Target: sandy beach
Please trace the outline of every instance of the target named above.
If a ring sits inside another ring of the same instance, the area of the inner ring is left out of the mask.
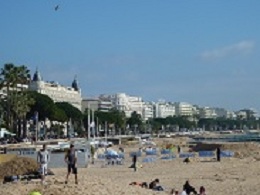
[[[260,181],[260,161],[252,156],[248,156],[241,158],[222,158],[221,162],[217,162],[213,159],[197,159],[187,164],[183,163],[183,159],[163,160],[159,159],[155,162],[149,163],[145,163],[139,162],[144,166],[135,172],[129,168],[132,159],[126,155],[126,162],[122,165],[115,165],[103,166],[102,163],[97,161],[95,165],[91,165],[87,168],[78,168],[79,185],[74,184],[74,176],[71,175],[68,185],[64,184],[66,172],[66,167],[62,168],[52,169],[55,175],[47,177],[47,185],[41,186],[39,181],[21,182],[4,184],[0,184],[0,195],[28,195],[30,191],[35,190],[40,191],[42,195],[103,195],[113,194],[114,195],[124,194],[128,195],[133,194],[141,195],[146,194],[169,194],[169,191],[173,188],[181,190],[185,181],[189,179],[191,184],[198,190],[200,186],[205,186],[207,194],[214,195],[243,195],[247,194],[254,195],[259,195],[260,191],[259,187]],[[162,192],[158,192],[136,186],[130,186],[129,183],[134,181],[143,182],[151,182],[154,178],[160,178],[160,184],[167,190]],[[126,153],[133,149],[126,149]],[[257,150],[255,154],[259,154]]]

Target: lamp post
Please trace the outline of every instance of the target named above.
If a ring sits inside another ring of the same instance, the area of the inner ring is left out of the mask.
[[[90,140],[90,107],[88,103],[88,140]]]
[[[136,135],[136,131],[138,126],[136,123],[134,126],[135,130],[134,128],[135,132],[135,136]]]
[[[35,144],[37,142],[38,138],[38,128],[39,130],[38,125],[38,116],[39,118],[38,113],[37,111],[33,114],[35,114],[34,118],[35,116]]]
[[[2,124],[2,123],[4,120],[4,115],[7,115],[7,113],[8,112],[4,111],[2,112],[1,112],[0,125],[0,129]]]

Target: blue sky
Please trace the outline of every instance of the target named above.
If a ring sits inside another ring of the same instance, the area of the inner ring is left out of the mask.
[[[105,93],[110,94],[120,92],[124,92],[130,95],[141,96],[146,101],[156,101],[161,98],[171,102],[184,101],[203,106],[222,107],[232,110],[236,110],[244,108],[255,108],[260,110],[260,76],[260,57],[259,53],[260,33],[260,0],[214,0],[210,1],[202,0],[193,1],[183,0],[61,0],[10,0],[6,1],[2,0],[0,4],[0,66],[10,62],[16,65],[26,64],[33,74],[37,66],[44,80],[55,81],[65,85],[70,85],[76,74],[84,96],[94,96]],[[56,12],[54,8],[58,4],[59,8]]]

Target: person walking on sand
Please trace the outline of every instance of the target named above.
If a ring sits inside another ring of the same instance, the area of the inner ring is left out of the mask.
[[[94,164],[95,148],[92,144],[90,149],[91,151],[91,163]]]
[[[221,158],[221,151],[219,147],[216,149],[216,151],[217,161],[220,162]]]
[[[43,148],[37,153],[37,161],[40,165],[41,182],[43,184],[45,184],[45,177],[47,174],[47,167],[50,157],[49,159],[49,154],[46,148],[46,146],[47,145],[43,144]]]
[[[179,155],[181,152],[181,148],[178,144],[177,149]]]
[[[133,164],[134,171],[138,170],[137,169],[137,155],[135,155],[137,154],[133,155],[133,160],[132,158]]]
[[[68,166],[68,172],[66,177],[65,184],[69,183],[68,182],[68,179],[71,172],[75,175],[75,184],[78,184],[77,175],[77,151],[75,149],[73,143],[72,145],[71,143],[70,148],[66,154],[64,159]]]

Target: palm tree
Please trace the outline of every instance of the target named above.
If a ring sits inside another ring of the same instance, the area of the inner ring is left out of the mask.
[[[17,129],[17,121],[21,122],[22,118],[25,118],[25,116],[29,109],[29,106],[33,104],[33,102],[30,98],[29,99],[27,94],[26,85],[28,85],[30,81],[30,76],[29,71],[26,66],[22,65],[23,66],[16,66],[12,64],[6,64],[5,63],[4,68],[1,69],[0,78],[0,89],[6,89],[6,94],[7,94],[4,100],[3,99],[7,112],[6,120],[7,122],[7,126],[10,130],[11,126],[12,128],[16,133]],[[18,135],[21,135],[21,129],[18,133]],[[25,124],[24,127],[26,127]]]
[[[23,137],[26,137],[27,135],[27,125],[26,114],[30,111],[30,107],[34,104],[34,100],[28,95],[27,90],[25,87],[21,86],[20,97],[20,101],[16,101],[19,102],[19,106],[16,108],[20,108],[17,110],[17,114],[19,123],[18,122],[19,128],[18,135],[21,136],[21,130],[23,133]],[[26,66],[22,65],[23,66],[18,67],[17,74],[18,74],[17,81],[18,84],[27,86],[30,82],[30,72],[27,68]],[[23,129],[21,129],[21,124],[23,127]],[[22,124],[21,122],[22,120]]]
[[[6,108],[6,114],[7,112],[6,119],[7,127],[9,130],[12,125],[11,107],[12,97],[10,93],[11,89],[15,86],[16,75],[15,74],[15,66],[12,64],[6,64],[5,63],[4,68],[1,69],[0,78],[0,89],[6,89],[7,96],[0,100],[2,100]]]

